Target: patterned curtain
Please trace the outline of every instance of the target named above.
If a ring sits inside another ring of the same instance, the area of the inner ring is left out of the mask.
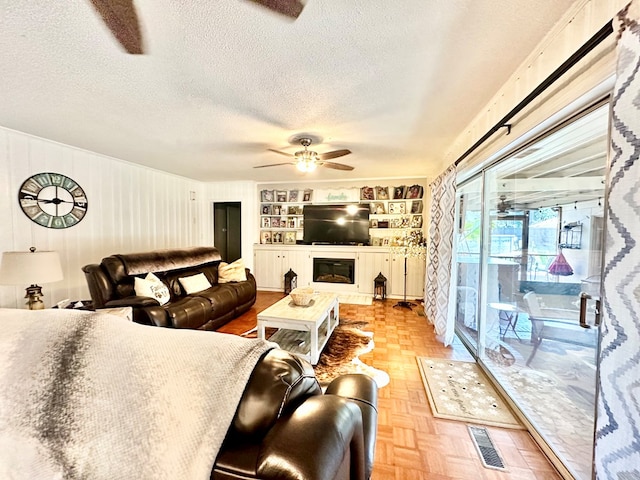
[[[429,242],[424,304],[426,317],[434,324],[436,335],[446,346],[452,342],[454,335],[455,320],[453,316],[449,321],[447,314],[448,310],[453,244],[456,183],[456,166],[451,166],[430,185],[431,196],[429,234]]]
[[[640,243],[640,120],[640,0],[635,0],[618,15],[620,32],[617,50],[618,58],[616,83],[612,99],[610,159],[611,167],[609,179],[607,234],[603,275],[602,338],[600,358],[598,411],[596,433],[595,466],[597,479],[640,479]]]

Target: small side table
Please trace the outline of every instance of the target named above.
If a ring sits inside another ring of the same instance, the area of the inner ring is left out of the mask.
[[[516,305],[505,303],[488,303],[489,307],[498,311],[499,327],[500,336],[503,341],[510,327],[518,340],[521,341],[515,329],[518,319],[519,311]],[[506,325],[503,331],[502,327],[503,321]]]

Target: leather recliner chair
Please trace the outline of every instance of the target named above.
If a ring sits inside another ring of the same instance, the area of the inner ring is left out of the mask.
[[[216,460],[211,476],[213,480],[261,479],[298,480],[367,480],[372,473],[377,427],[377,387],[373,379],[363,374],[351,374],[340,376],[331,383],[323,394],[309,363],[283,350],[275,349],[270,351],[258,362],[243,394],[231,426]]]

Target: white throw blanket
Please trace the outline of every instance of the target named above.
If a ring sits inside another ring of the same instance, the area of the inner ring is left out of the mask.
[[[66,310],[37,311],[0,309],[0,479],[92,479],[181,480],[208,479],[215,459],[252,370],[259,359],[274,344],[212,332],[168,329],[138,325],[109,314]]]

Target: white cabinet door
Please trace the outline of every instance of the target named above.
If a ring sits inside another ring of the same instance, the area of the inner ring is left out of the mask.
[[[418,257],[407,257],[406,278],[406,294],[408,299],[412,299],[423,298],[424,292],[425,258]],[[395,296],[404,296],[404,284],[405,278],[404,257],[400,255],[391,255],[391,276],[390,287],[388,283],[388,294]]]
[[[374,294],[374,280],[380,272],[388,279],[390,278],[390,273],[389,252],[359,252],[357,255],[356,270],[356,279],[359,294]]]
[[[284,272],[282,272],[283,258],[283,252],[278,250],[255,250],[254,259],[254,272],[258,289],[284,289]]]
[[[291,269],[297,274],[297,286],[300,287],[309,285],[311,281],[311,267],[312,261],[309,252],[306,248],[300,246],[292,247],[281,252],[281,277]],[[284,285],[284,280],[282,279],[282,285]]]

